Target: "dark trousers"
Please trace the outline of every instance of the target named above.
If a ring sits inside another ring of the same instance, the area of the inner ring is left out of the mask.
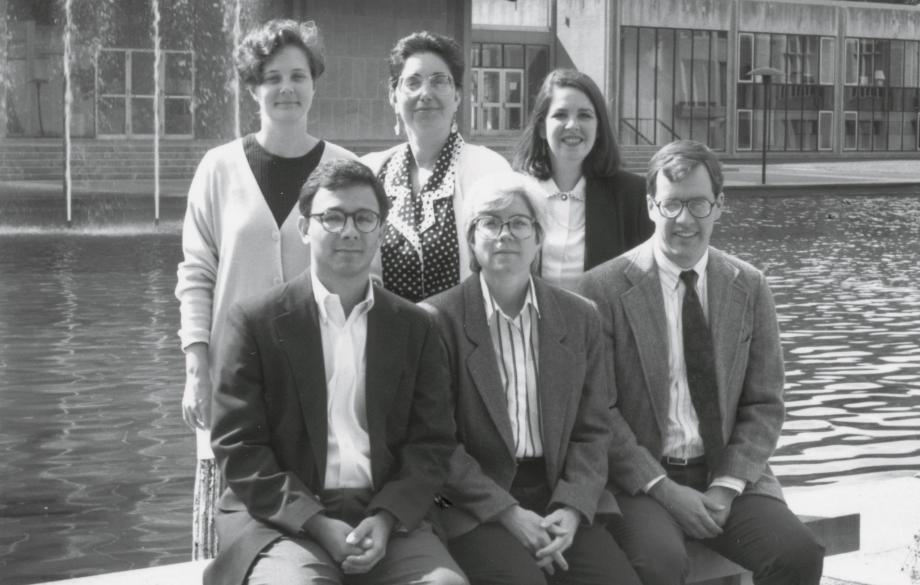
[[[755,585],[818,585],[823,569],[824,548],[782,501],[767,496],[743,494],[735,498],[721,536],[703,540],[703,544],[752,572]],[[684,533],[669,512],[653,498],[644,494],[633,496],[618,493],[617,500],[623,514],[612,519],[608,526],[615,539],[626,553],[644,585],[681,585],[685,582],[689,569]],[[694,468],[668,469],[670,479],[699,490],[705,488],[707,477],[705,464]]]
[[[463,570],[472,585],[641,585],[626,556],[603,526],[598,524],[579,526],[572,545],[563,555],[569,565],[569,571],[562,571],[557,567],[554,575],[548,575],[539,568],[531,551],[527,550],[499,521],[484,523],[469,532],[449,541],[448,550]],[[521,463],[510,491],[522,507],[544,516],[548,514],[547,506],[551,498],[551,490],[547,484],[544,463],[542,459]]]
[[[397,530],[390,535],[385,555],[368,573],[343,575],[339,565],[319,543],[305,536],[280,538],[265,548],[255,560],[245,581],[245,585],[312,585],[318,583],[336,585],[467,585],[467,581],[441,541],[427,522],[423,522],[413,531]],[[327,515],[355,526],[367,516],[366,509],[373,496],[370,490],[345,488],[324,491],[321,498]]]

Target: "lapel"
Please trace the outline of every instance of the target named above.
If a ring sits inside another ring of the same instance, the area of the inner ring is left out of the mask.
[[[464,304],[464,330],[473,347],[466,360],[466,366],[472,381],[481,398],[492,421],[502,439],[510,456],[515,457],[514,441],[508,411],[507,402],[501,390],[501,379],[486,317],[481,287],[478,274],[474,273],[461,284]]]
[[[367,421],[371,452],[372,478],[384,478],[386,459],[383,455],[387,444],[387,416],[394,406],[393,399],[399,385],[403,365],[406,359],[406,346],[408,342],[408,327],[405,321],[399,317],[398,310],[386,291],[378,287],[374,290],[375,295],[374,306],[368,314],[367,331],[365,391]]]
[[[633,286],[621,295],[625,313],[636,342],[646,386],[661,436],[663,436],[667,428],[667,416],[669,401],[668,333],[663,299],[658,271],[653,254],[653,240],[648,240],[638,248],[626,270],[626,275]]]
[[[728,377],[734,368],[734,362],[737,357],[748,291],[737,281],[739,270],[727,261],[724,255],[711,247],[707,270],[707,288],[710,329],[712,335],[718,387],[723,420],[725,420],[726,390],[731,387]]]
[[[280,301],[281,311],[274,321],[279,343],[287,357],[293,376],[299,398],[304,424],[310,440],[310,445],[319,478],[319,485],[324,485],[327,450],[327,394],[322,343],[318,312],[313,293],[309,270],[289,282],[287,290]]]
[[[569,441],[562,438],[568,435],[566,429],[572,389],[566,378],[566,373],[576,358],[564,343],[567,332],[565,325],[566,317],[559,308],[555,295],[548,285],[538,278],[534,278],[537,300],[541,316],[538,326],[539,360],[537,382],[537,391],[540,401],[544,451],[548,477],[554,478],[559,476],[560,464],[563,460]]]
[[[585,248],[584,267],[586,271],[605,260],[615,256],[614,252],[621,237],[619,230],[621,223],[617,221],[610,221],[617,215],[614,204],[614,198],[610,196],[608,187],[602,179],[592,178],[586,178],[585,197]]]

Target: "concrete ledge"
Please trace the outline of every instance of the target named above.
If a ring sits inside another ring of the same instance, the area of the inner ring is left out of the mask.
[[[57,585],[121,585],[127,583],[131,585],[200,585],[202,574],[209,561],[193,561],[189,562],[53,582]],[[688,583],[699,585],[729,585],[746,582],[741,579],[749,578],[749,574],[742,568],[695,542],[690,542],[691,571]],[[816,517],[800,516],[805,523],[825,545],[828,556],[858,550],[860,521],[859,513],[835,517]]]
[[[58,585],[178,585],[201,585],[203,570],[210,561],[205,560],[159,566],[148,568],[100,575],[53,582]]]
[[[694,541],[689,543],[688,548],[690,552],[691,567],[688,585],[729,585],[750,583],[750,573],[738,565]],[[860,514],[848,514],[843,516],[826,517],[799,515],[799,517],[825,547],[827,556],[857,551],[860,546]]]

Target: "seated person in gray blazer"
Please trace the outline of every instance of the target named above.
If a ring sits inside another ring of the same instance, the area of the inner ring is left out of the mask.
[[[221,551],[205,572],[204,585],[341,583],[358,584],[466,584],[464,576],[424,518],[447,475],[449,457],[456,447],[446,357],[432,316],[407,301],[370,284],[369,267],[376,252],[387,211],[387,197],[373,173],[358,161],[338,160],[321,165],[310,177],[301,192],[299,230],[311,259],[310,269],[287,283],[234,306],[229,315],[227,348],[220,355],[213,409],[212,445],[227,486],[216,519]]]
[[[708,245],[724,203],[720,162],[703,143],[679,140],[664,147],[651,159],[647,176],[647,210],[657,229],[648,241],[585,274],[579,290],[598,305],[615,374],[610,382],[616,398],[613,418],[625,417],[639,444],[611,444],[610,481],[621,489],[616,497],[623,514],[610,520],[611,532],[630,557],[644,585],[675,585],[684,583],[689,569],[684,537],[698,538],[707,546],[753,572],[756,585],[818,585],[822,571],[824,549],[783,502],[781,488],[767,464],[780,435],[784,414],[784,369],[774,302],[763,273],[748,264]]]
[[[543,194],[532,178],[509,172],[483,178],[466,200],[465,227],[474,273],[461,284],[424,302],[437,316],[448,352],[459,446],[451,457],[449,479],[442,493],[440,518],[450,551],[473,584],[505,584],[536,585],[547,583],[639,585],[626,557],[596,517],[616,510],[612,496],[605,491],[608,447],[611,433],[601,330],[595,309],[585,299],[530,276],[543,240]]]

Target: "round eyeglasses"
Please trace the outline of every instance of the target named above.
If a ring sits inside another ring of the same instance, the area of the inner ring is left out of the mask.
[[[426,78],[416,75],[399,78],[398,87],[401,92],[409,97],[413,97],[419,94],[426,83],[432,92],[439,95],[447,95],[454,87],[454,82],[450,75],[443,73],[436,73]]]
[[[506,225],[510,234],[515,238],[521,240],[529,238],[534,234],[535,226],[535,222],[534,218],[523,215],[514,215],[503,222],[499,217],[488,215],[483,215],[476,219],[476,232],[487,239],[498,239]]]
[[[368,209],[360,209],[354,212],[346,212],[336,209],[329,209],[322,213],[312,214],[309,217],[317,220],[327,232],[334,233],[339,233],[344,230],[348,219],[351,218],[356,230],[362,233],[369,233],[374,231],[380,223],[380,217],[378,213]]]
[[[698,219],[703,219],[710,215],[716,203],[704,198],[697,198],[685,201],[674,199],[670,199],[654,202],[660,215],[666,218],[672,219],[678,217],[685,206],[691,215]]]

